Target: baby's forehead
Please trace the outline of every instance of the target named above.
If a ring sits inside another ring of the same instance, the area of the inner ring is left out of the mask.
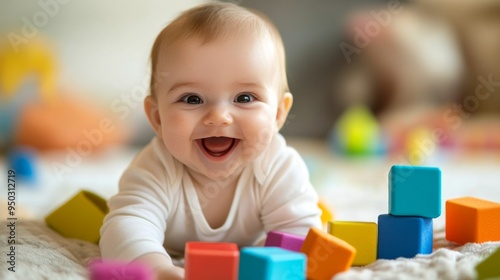
[[[174,59],[179,58],[178,56],[180,52],[185,53],[189,53],[190,50],[196,50],[200,47],[216,44],[230,46],[235,48],[239,48],[243,45],[253,45],[261,49],[265,50],[266,55],[269,59],[276,60],[280,60],[276,50],[277,46],[272,37],[267,34],[253,33],[244,33],[236,31],[219,34],[219,36],[208,38],[206,36],[198,34],[194,34],[191,36],[178,37],[173,40],[165,40],[163,44],[161,44],[157,50],[158,54],[157,66]]]

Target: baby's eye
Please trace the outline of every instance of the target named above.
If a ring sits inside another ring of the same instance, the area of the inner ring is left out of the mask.
[[[239,94],[235,99],[235,102],[238,103],[247,103],[251,102],[255,100],[255,97],[248,93],[241,93],[243,94]]]
[[[199,96],[190,94],[192,95],[187,95],[181,98],[181,101],[190,104],[202,104],[203,102],[203,101]]]

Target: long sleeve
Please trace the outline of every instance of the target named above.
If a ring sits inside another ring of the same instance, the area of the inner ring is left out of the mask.
[[[151,144],[141,151],[124,173],[119,184],[119,192],[108,201],[110,211],[104,221],[101,231],[100,249],[103,259],[118,259],[131,261],[145,254],[155,252],[169,256],[163,246],[169,213],[173,206],[169,199],[173,196],[169,193],[176,190],[175,186],[180,183],[176,181],[177,165],[171,158],[157,156],[162,154],[161,147],[153,140]]]

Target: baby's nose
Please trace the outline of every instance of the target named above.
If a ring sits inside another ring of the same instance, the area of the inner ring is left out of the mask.
[[[205,117],[203,121],[204,124],[208,126],[227,126],[232,124],[233,123],[233,119],[229,110],[226,106],[225,106],[219,105],[221,106],[214,106],[210,108]]]

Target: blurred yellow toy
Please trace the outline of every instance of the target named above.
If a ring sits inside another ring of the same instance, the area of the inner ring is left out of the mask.
[[[39,150],[70,149],[85,145],[90,152],[102,146],[124,142],[125,135],[119,124],[89,103],[77,98],[75,94],[65,96],[56,88],[56,62],[49,44],[43,41],[34,39],[16,49],[6,42],[0,45],[0,150],[14,146],[29,146]]]
[[[324,199],[320,199],[318,203],[318,206],[322,212],[321,217],[322,222],[324,226],[326,226],[328,222],[333,220],[334,218],[333,210],[332,210],[330,206]]]
[[[40,40],[32,40],[30,43],[23,45],[18,49],[14,50],[14,48],[7,46],[0,47],[0,91],[5,97],[10,98],[18,92],[27,79],[34,77],[38,78],[40,95],[46,100],[52,100],[55,96],[55,60],[48,44]]]

